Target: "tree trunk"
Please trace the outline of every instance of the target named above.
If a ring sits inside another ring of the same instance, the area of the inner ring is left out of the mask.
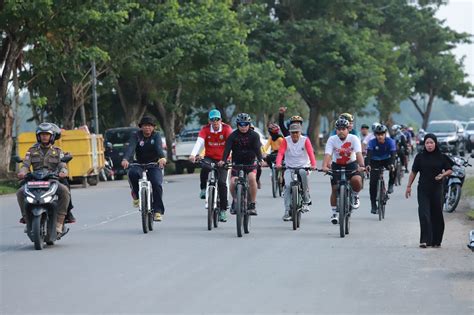
[[[161,127],[163,129],[166,141],[167,151],[167,159],[171,162],[173,153],[172,151],[172,147],[175,137],[175,122],[176,116],[175,111],[167,112],[164,104],[160,101],[156,101],[150,111],[156,116]]]
[[[430,92],[427,106],[423,116],[422,128],[426,130],[429,120],[433,105],[435,98],[435,96],[433,90],[430,90]]]
[[[308,132],[307,133],[310,139],[314,149],[316,153],[320,151],[319,135],[320,133],[320,117],[321,115],[320,110],[318,104],[314,103],[310,104],[308,104],[310,111],[308,128]]]
[[[146,93],[137,78],[132,82],[123,78],[119,78],[116,83],[117,92],[119,97],[120,104],[124,112],[125,125],[130,126],[137,126],[139,121],[145,113],[147,108]]]

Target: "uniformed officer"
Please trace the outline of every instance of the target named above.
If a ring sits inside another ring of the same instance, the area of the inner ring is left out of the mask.
[[[59,171],[58,177],[62,178],[66,178],[68,173],[67,166],[61,159],[64,155],[61,149],[53,145],[55,140],[55,127],[50,123],[41,123],[36,130],[36,135],[37,143],[28,150],[24,159],[23,164],[18,175],[19,179],[24,179],[32,166],[33,171],[41,169],[47,169],[50,171]],[[58,183],[57,196],[58,194],[57,214],[58,212],[56,229],[58,233],[62,233],[64,220],[66,215],[68,205],[70,201],[70,193],[68,189],[64,184]],[[25,207],[24,186],[17,191],[17,198],[21,211],[23,221],[26,223],[27,219]]]

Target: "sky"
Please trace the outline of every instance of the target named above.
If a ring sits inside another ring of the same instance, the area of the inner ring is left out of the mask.
[[[474,0],[448,0],[448,4],[440,7],[440,8],[436,15],[440,20],[446,20],[445,25],[459,32],[466,32],[474,35]],[[468,74],[468,80],[474,84],[474,43],[461,45],[452,51],[457,57],[458,61],[463,56],[465,56],[464,65],[465,72]],[[474,102],[474,99],[469,99],[456,96],[455,99],[458,103],[463,104]],[[471,39],[474,41],[474,37]]]

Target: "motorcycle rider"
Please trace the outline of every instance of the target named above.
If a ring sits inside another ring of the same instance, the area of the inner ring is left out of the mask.
[[[144,164],[155,162],[158,164],[160,169],[156,168],[149,168],[147,174],[148,180],[152,183],[153,197],[153,202],[152,206],[154,213],[154,221],[162,221],[162,216],[165,210],[162,199],[163,190],[162,186],[163,180],[163,174],[162,170],[166,164],[166,159],[162,147],[162,143],[160,134],[154,130],[156,125],[153,118],[146,116],[141,119],[139,126],[140,129],[130,137],[128,148],[121,163],[123,168],[127,169],[129,165],[129,161],[136,155],[137,163]],[[138,194],[139,190],[138,182],[142,175],[142,168],[138,166],[133,166],[129,169],[128,176],[132,190],[133,206],[138,208],[139,204]]]
[[[209,124],[203,126],[199,133],[195,144],[189,157],[189,159],[193,164],[196,160],[196,156],[204,146],[205,152],[204,159],[208,161],[216,163],[221,160],[224,152],[225,144],[227,139],[233,131],[230,125],[223,123],[220,111],[216,109],[214,109],[209,112]],[[227,193],[227,170],[223,168],[218,168],[218,189],[220,204],[219,220],[226,223],[227,219],[226,211],[228,206]],[[207,181],[210,169],[202,166],[200,177],[201,199],[205,199]]]
[[[34,172],[41,169],[46,169],[53,172],[57,171],[60,179],[66,178],[68,173],[67,165],[60,160],[64,155],[63,151],[58,147],[54,146],[55,138],[55,127],[50,123],[41,123],[36,130],[36,137],[37,143],[28,150],[23,160],[23,164],[18,174],[18,178],[21,180],[25,178],[26,174],[30,171],[30,166]],[[58,195],[57,212],[57,222],[56,229],[57,233],[62,233],[65,218],[70,200],[70,193],[68,187],[58,181],[57,197]],[[27,223],[28,218],[26,214],[24,190],[24,186],[17,191],[17,198],[20,208],[22,216],[22,222]]]

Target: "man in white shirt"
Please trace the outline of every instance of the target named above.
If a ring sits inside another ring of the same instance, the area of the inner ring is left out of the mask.
[[[364,172],[365,168],[364,159],[362,155],[361,141],[357,136],[350,134],[348,128],[350,122],[343,118],[339,118],[335,124],[337,134],[329,138],[326,145],[323,166],[323,171],[336,170],[344,166],[348,174],[346,174],[354,193],[352,204],[353,209],[357,209],[360,205],[358,193],[362,188],[362,178],[360,172]],[[338,225],[337,200],[337,184],[340,179],[341,174],[337,172],[333,174],[331,181],[332,191],[330,199],[332,210],[331,222]],[[356,170],[359,172],[351,173]]]

